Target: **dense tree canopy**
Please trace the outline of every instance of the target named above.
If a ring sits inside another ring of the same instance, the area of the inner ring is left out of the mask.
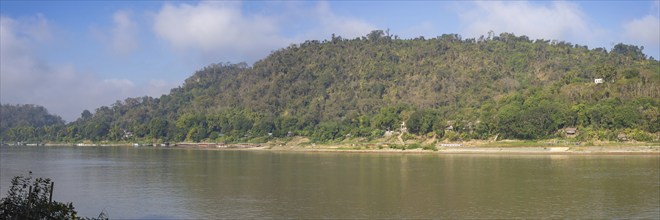
[[[350,40],[335,36],[329,41],[308,41],[278,50],[253,65],[224,63],[212,64],[197,71],[181,86],[158,98],[146,97],[125,99],[109,106],[103,106],[58,130],[53,135],[61,141],[86,140],[120,140],[143,139],[158,141],[244,141],[274,136],[301,135],[321,140],[334,140],[349,137],[378,137],[388,130],[396,129],[406,121],[412,134],[433,134],[443,137],[447,127],[451,126],[452,137],[485,139],[498,135],[503,138],[534,139],[556,137],[564,127],[576,127],[583,131],[579,138],[614,139],[619,132],[635,133],[641,140],[656,139],[659,131],[660,63],[643,55],[641,46],[618,44],[609,52],[602,48],[593,49],[561,41],[531,40],[527,37],[506,33],[473,39],[462,39],[461,35],[447,34],[431,39],[420,38],[404,40],[383,31],[374,31],[366,36]],[[595,83],[594,79],[603,79],[603,83]]]
[[[55,130],[61,129],[64,125],[64,121],[58,116],[49,114],[47,110],[43,106],[27,105],[14,105],[4,104],[0,106],[0,139],[5,140],[32,141],[37,141],[43,139],[54,139],[54,136],[48,136],[49,134],[53,134]]]

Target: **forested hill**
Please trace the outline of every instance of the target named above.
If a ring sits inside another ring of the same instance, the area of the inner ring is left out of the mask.
[[[23,141],[34,138],[36,136],[41,136],[44,138],[55,138],[51,136],[48,137],[44,134],[55,134],[57,129],[61,129],[64,125],[64,121],[58,116],[48,113],[47,109],[42,106],[30,105],[14,105],[4,104],[0,106],[0,135],[3,139],[9,139],[17,141]]]
[[[657,140],[659,131],[660,63],[653,58],[647,58],[638,46],[618,44],[611,51],[601,48],[593,49],[561,41],[535,40],[507,33],[476,39],[463,39],[458,35],[443,35],[437,38],[400,39],[380,31],[374,31],[364,37],[350,40],[335,36],[328,41],[309,41],[278,50],[253,65],[220,63],[207,66],[196,72],[180,87],[159,98],[129,98],[107,107],[101,107],[61,129],[56,136],[65,141],[86,139],[96,141],[144,138],[161,141],[234,141],[265,140],[272,136],[300,135],[319,140],[335,140],[350,137],[380,138],[386,130],[395,130],[405,121],[412,134],[446,137],[445,127],[452,126],[451,138],[472,139],[487,139],[495,136],[520,139],[554,138],[561,135],[560,129],[571,127],[579,128],[578,139],[616,139],[617,135],[623,133],[640,140]]]

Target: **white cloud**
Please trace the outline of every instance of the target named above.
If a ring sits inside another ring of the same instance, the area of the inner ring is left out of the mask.
[[[138,48],[139,44],[138,38],[137,36],[138,26],[132,18],[132,14],[128,11],[117,11],[113,16],[114,26],[111,33],[112,35],[112,39],[111,44],[114,51],[123,54],[127,54],[133,51]]]
[[[461,19],[465,24],[466,28],[464,32],[471,36],[477,36],[482,35],[493,29],[496,33],[503,32],[509,32],[519,35],[526,35],[532,38],[555,39],[571,39],[588,40],[599,36],[601,31],[590,26],[586,17],[579,7],[575,4],[567,2],[553,2],[549,5],[534,4],[525,1],[499,2],[476,2],[475,7],[461,13]]]
[[[636,19],[624,24],[624,38],[631,40],[635,43],[639,43],[644,45],[648,47],[656,47],[660,46],[660,18],[656,16],[652,15],[648,15],[642,18]]]
[[[276,15],[261,13],[243,13],[239,3],[213,2],[201,2],[196,4],[165,4],[153,17],[153,31],[161,39],[177,50],[193,54],[202,58],[203,62],[219,62],[226,61],[237,62],[244,61],[251,62],[263,58],[272,51],[286,46],[292,43],[299,43],[306,40],[321,39],[327,39],[334,33],[345,38],[352,38],[365,35],[376,28],[367,22],[357,19],[338,15],[334,13],[326,2],[320,2],[313,7],[301,8],[289,3]],[[297,35],[291,36],[285,36],[283,29],[301,25],[302,22],[312,24],[296,31]]]
[[[320,29],[315,31],[322,35],[321,37],[325,38],[333,33],[348,39],[357,37],[364,36],[371,31],[377,28],[365,21],[359,19],[348,17],[344,17],[336,15],[330,8],[329,3],[325,2],[319,2],[315,10],[315,18],[318,19]]]
[[[290,43],[300,43],[309,40],[316,40],[329,39],[333,33],[345,39],[352,39],[357,37],[366,36],[370,31],[378,29],[374,25],[364,20],[354,17],[339,15],[334,12],[328,2],[321,1],[313,5],[298,3],[290,3],[286,9],[281,12],[281,23],[287,25],[287,32],[297,33],[291,37]]]
[[[84,109],[93,110],[101,106],[110,104],[117,100],[132,96],[143,96],[148,90],[150,94],[156,94],[158,89],[161,93],[168,92],[157,85],[137,86],[129,80],[123,79],[101,79],[96,74],[88,72],[82,72],[72,65],[54,64],[44,61],[39,55],[37,46],[39,41],[43,40],[43,34],[49,36],[53,34],[51,25],[46,22],[32,22],[32,19],[18,20],[0,15],[0,65],[0,102],[16,104],[36,104],[45,106],[50,112],[61,116],[68,121],[75,120]],[[47,21],[43,17],[36,20]]]
[[[249,16],[243,14],[238,4],[226,4],[222,2],[203,2],[193,5],[184,3],[176,5],[166,3],[154,17],[153,29],[157,36],[164,40],[176,49],[197,51],[206,57],[210,56],[223,59],[254,59],[258,56],[264,56],[271,50],[287,44],[287,40],[280,36],[278,26],[273,19],[257,15]]]
[[[0,16],[0,75],[2,79],[0,83],[2,83],[0,95],[4,96],[8,93],[15,92],[7,88],[14,86],[18,88],[29,86],[29,83],[37,79],[30,75],[22,74],[22,71],[32,72],[41,68],[38,61],[32,58],[30,54],[35,53],[30,46],[39,37],[32,34],[34,32],[21,26],[18,21],[4,16]],[[5,101],[4,97],[0,101]]]
[[[180,85],[179,83],[170,83],[164,80],[151,80],[146,87],[145,91],[147,96],[158,97],[169,92],[172,89]]]
[[[95,38],[102,44],[107,45],[107,49],[113,53],[120,55],[127,55],[139,48],[139,36],[138,38],[139,31],[137,22],[133,20],[133,14],[129,11],[120,10],[115,12],[112,17],[113,22],[113,26],[108,28],[102,28],[95,26],[91,26],[91,35]]]

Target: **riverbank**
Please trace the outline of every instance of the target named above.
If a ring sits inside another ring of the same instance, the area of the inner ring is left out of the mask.
[[[39,146],[61,146],[65,145],[82,147],[95,146],[118,146],[148,148],[165,148],[211,150],[259,150],[313,152],[339,152],[362,153],[418,153],[441,154],[643,154],[660,155],[660,143],[654,142],[610,142],[606,141],[584,142],[572,142],[564,140],[550,140],[528,141],[515,140],[487,141],[445,142],[439,142],[433,139],[429,140],[409,141],[402,144],[391,140],[374,140],[370,141],[358,139],[336,143],[315,143],[304,137],[295,137],[284,139],[276,139],[263,143],[238,143],[234,144],[214,143],[192,143],[188,142],[165,144],[108,143],[80,143],[74,144],[48,143]]]
[[[563,140],[549,140],[529,141],[513,140],[491,141],[476,140],[461,142],[449,142],[443,141],[439,142],[434,139],[408,141],[401,143],[391,140],[376,140],[370,141],[360,140],[348,141],[337,143],[325,143],[317,144],[310,141],[309,139],[301,137],[297,137],[286,141],[271,141],[254,148],[245,150],[266,150],[289,151],[324,152],[348,152],[381,153],[425,153],[448,154],[655,154],[660,155],[660,143],[632,142],[610,142],[604,141],[582,142],[574,142]]]
[[[245,149],[242,150],[266,150],[281,151],[304,152],[336,152],[359,153],[417,153],[440,154],[548,154],[552,155],[555,154],[559,155],[566,154],[629,154],[652,155],[660,155],[660,146],[610,146],[606,147],[600,146],[557,147],[544,147],[538,146],[516,147],[464,147],[460,146],[440,147],[431,150],[422,148],[406,149],[382,148],[371,148],[356,146],[329,145],[315,147],[287,146],[267,146]]]
[[[215,147],[212,145],[204,143],[199,145],[181,145],[171,146],[170,148],[207,150],[237,150],[260,151],[307,152],[331,152],[354,153],[406,153],[429,154],[547,154],[554,155],[577,154],[628,154],[651,155],[660,155],[660,146],[629,145],[611,146],[583,146],[561,147],[527,146],[489,147],[461,146],[445,146],[439,145],[434,148],[402,148],[400,145],[395,148],[389,147],[385,145],[374,146],[373,144],[352,144],[348,145],[342,144],[282,145],[271,145],[267,144],[259,145],[219,145]]]

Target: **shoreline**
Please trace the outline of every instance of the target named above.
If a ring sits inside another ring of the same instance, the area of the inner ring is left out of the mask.
[[[129,147],[142,148],[165,149],[219,150],[261,151],[292,152],[308,152],[331,153],[381,153],[426,154],[480,154],[503,155],[653,155],[660,156],[660,146],[627,146],[623,145],[617,146],[586,146],[564,147],[531,146],[515,147],[486,147],[464,146],[437,147],[437,150],[427,150],[419,148],[413,149],[400,149],[384,148],[380,149],[356,147],[338,144],[319,145],[315,146],[289,145],[281,146],[265,144],[228,144],[217,145],[209,143],[187,143],[182,145],[168,146],[142,146],[136,147],[129,144],[88,144],[84,145],[68,144],[45,144],[44,147],[61,146],[86,147],[99,146]]]
[[[416,154],[480,154],[503,155],[655,155],[660,156],[660,147],[656,146],[613,147],[597,147],[580,147],[576,148],[560,147],[562,149],[543,147],[448,147],[440,148],[436,151],[431,150],[415,149],[400,150],[398,149],[353,149],[331,148],[302,148],[298,147],[286,148],[269,148],[265,147],[240,150],[257,150],[291,152],[321,152],[358,153],[393,153]]]
[[[222,148],[200,147],[184,147],[174,146],[169,149],[215,150],[240,151],[262,151],[285,152],[333,153],[360,153],[393,154],[438,154],[442,155],[461,154],[503,155],[655,155],[660,156],[660,147],[647,146],[639,147],[618,147],[614,148],[608,147],[583,147],[576,149],[554,150],[543,147],[497,147],[493,148],[473,147],[464,147],[440,148],[436,151],[420,149],[409,149],[405,150],[393,149],[348,149],[339,147],[335,148],[319,147],[321,148],[310,148],[297,146],[287,147],[276,147],[264,146],[248,148]]]

